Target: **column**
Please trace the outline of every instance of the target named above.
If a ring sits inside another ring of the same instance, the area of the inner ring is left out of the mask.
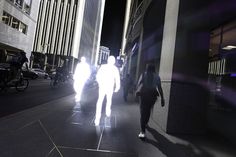
[[[54,16],[55,16],[55,21],[53,25],[55,28],[53,30],[52,38],[52,42],[50,46],[51,46],[51,49],[50,54],[53,54],[53,67],[51,68],[54,68],[55,64],[55,60],[57,52],[55,51],[54,50],[56,37],[57,33],[56,35],[57,30],[56,28],[58,27],[58,23],[59,13],[60,8],[61,0],[59,0],[55,3],[57,3],[56,6],[56,12]]]
[[[165,103],[166,104],[164,108],[160,107],[160,105],[159,104],[157,108],[155,108],[157,112],[155,116],[155,120],[166,132],[167,130],[167,126],[168,114],[169,106],[170,92],[172,76],[173,64],[174,59],[175,47],[176,35],[178,18],[179,4],[179,0],[167,0],[166,4],[166,8],[164,25],[163,36],[162,47],[160,63],[160,67],[159,71],[162,82],[162,86],[164,91]]]
[[[43,32],[43,27],[45,19],[45,15],[46,11],[47,0],[43,0],[43,5],[42,10],[41,19],[39,27],[38,41],[37,44],[37,51],[42,51],[43,48],[41,47],[44,45],[41,45],[42,36]]]
[[[208,103],[208,96],[206,84],[208,76],[207,72],[208,66],[208,61],[209,43],[210,35],[209,31],[202,28],[201,23],[194,21],[200,20],[194,13],[189,15],[185,3],[182,3],[178,0],[167,0],[165,16],[160,64],[160,70],[159,70],[162,82],[162,86],[164,91],[165,103],[166,103],[165,107],[160,107],[160,102],[155,106],[153,118],[156,123],[168,133],[177,133],[200,134],[205,132],[206,114],[206,107]],[[186,15],[193,17],[192,22],[189,21],[190,19],[186,23]]]
[[[49,16],[47,17],[48,19],[48,21],[46,29],[45,44],[49,44],[49,39],[49,35],[51,28],[51,24],[52,14],[53,10],[54,0],[52,0],[50,1],[50,5],[49,10],[50,8],[49,12]],[[49,46],[51,45],[49,45],[47,46],[45,48],[44,52],[49,53],[47,52],[48,48],[48,46]]]
[[[80,57],[79,56],[79,53],[80,41],[82,29],[83,19],[84,12],[85,0],[82,0],[78,1],[76,16],[75,25],[74,34],[72,46],[72,56],[76,58]]]
[[[61,55],[62,52],[61,51],[63,43],[62,45],[62,39],[64,32],[65,19],[67,6],[68,2],[67,0],[64,0],[63,5],[62,17],[62,21],[60,21],[60,25],[61,25],[59,33],[59,37],[58,44],[57,54]]]
[[[71,0],[70,5],[69,12],[70,10],[69,15],[67,32],[68,32],[66,35],[65,46],[65,53],[68,54],[67,51],[68,51],[69,41],[70,33],[68,33],[71,31],[71,26],[74,21],[72,21],[73,10],[74,6],[74,0]]]
[[[97,66],[98,57],[100,45],[101,37],[102,28],[103,20],[105,5],[105,0],[101,0],[101,5],[100,14],[100,18],[98,19],[99,23],[98,30],[98,39],[96,48],[96,52],[94,53],[96,53],[95,62],[95,66]]]

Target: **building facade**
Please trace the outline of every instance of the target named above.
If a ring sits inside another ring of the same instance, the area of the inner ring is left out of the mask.
[[[140,74],[144,71],[145,67],[148,63],[154,63],[161,77],[166,104],[164,108],[157,104],[154,109],[153,121],[168,133],[180,133],[195,134],[204,133],[208,130],[213,130],[227,137],[231,140],[236,143],[236,135],[234,134],[236,128],[233,124],[233,119],[235,119],[236,105],[236,101],[231,98],[232,94],[235,94],[235,54],[235,39],[234,35],[236,31],[235,22],[235,14],[236,5],[233,0],[227,0],[223,2],[219,0],[214,1],[192,0],[194,1],[182,0],[162,0],[158,1],[152,0],[131,0],[130,11],[128,28],[125,33],[127,42],[124,47],[124,53],[126,57],[125,70],[137,79]]]
[[[99,51],[97,65],[100,65],[106,63],[108,58],[110,54],[110,49],[109,48],[104,46],[100,46],[100,50]]]
[[[13,53],[13,54],[17,52],[22,51],[26,52],[26,55],[29,59],[32,49],[32,48],[34,37],[35,27],[36,29],[37,14],[39,5],[39,1],[27,0],[1,0],[0,5],[0,52],[2,57],[8,53]],[[4,62],[4,59],[2,59],[2,62]]]
[[[38,14],[37,27],[35,35],[35,40],[33,48],[32,57],[32,62],[31,66],[35,66],[39,65],[41,68],[44,67],[44,69],[49,68],[55,68],[62,65],[66,58],[70,64],[72,72],[74,66],[75,60],[79,59],[81,56],[85,56],[88,60],[89,63],[94,64],[95,57],[98,52],[99,43],[101,26],[100,24],[102,21],[104,9],[105,1],[103,0],[41,0]]]

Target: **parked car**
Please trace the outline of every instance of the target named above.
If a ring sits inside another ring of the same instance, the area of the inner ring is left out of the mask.
[[[23,77],[28,78],[34,79],[38,78],[38,74],[35,72],[29,69],[22,69]]]
[[[49,76],[50,75],[43,70],[39,68],[32,68],[31,71],[35,72],[38,76],[38,78],[42,78],[47,79]]]

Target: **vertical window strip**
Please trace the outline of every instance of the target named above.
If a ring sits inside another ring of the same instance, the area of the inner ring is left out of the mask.
[[[53,9],[51,23],[51,25],[49,35],[49,44],[50,44],[48,52],[50,52],[48,53],[52,54],[50,53],[52,48],[52,45],[53,41],[52,43],[53,37],[53,33],[54,27],[52,27],[55,22],[55,20],[56,6],[57,4],[54,0]]]
[[[47,26],[49,13],[50,5],[50,1],[46,0],[47,2],[46,1],[47,5],[46,3],[46,9],[44,17],[45,21],[44,19],[43,30],[41,44],[43,46],[43,50],[44,48],[46,43],[45,43],[47,28],[48,30]]]
[[[210,65],[211,65],[209,61],[208,63],[208,74],[210,74],[210,67],[211,69]]]
[[[74,29],[76,17],[77,8],[77,4],[75,2],[73,11],[72,20],[73,22],[71,24],[71,30],[69,40],[69,45],[68,46],[69,50],[68,48],[69,54],[71,57],[72,55],[72,50],[71,52],[73,40],[74,36],[73,37],[74,31]]]
[[[71,28],[70,30],[71,26],[70,24],[72,23],[72,19],[73,9],[71,9],[73,5],[72,3],[71,5],[71,1],[67,1],[69,2],[68,5],[68,11],[67,20],[68,18],[67,22],[66,31],[68,33],[65,33],[65,39],[64,43],[65,41],[64,46],[64,51],[67,51],[65,52],[66,54],[64,55],[69,56],[69,48],[68,50],[69,39]]]
[[[47,50],[46,52],[48,55],[50,51],[49,51],[51,43],[50,45],[50,35],[52,24],[51,26],[53,19],[54,4],[54,0],[48,0],[48,6],[49,4],[47,18],[46,26],[45,35],[45,39],[44,43],[48,44],[47,48],[45,49]]]
[[[223,59],[221,59],[221,70],[220,74],[223,75],[224,74],[223,71]]]
[[[226,59],[224,57],[223,62],[223,74],[226,74],[225,71]]]
[[[60,31],[61,23],[62,15],[63,3],[61,3],[60,6],[59,14],[57,26],[56,36],[55,43],[55,44],[54,50],[57,56],[58,53],[59,44],[58,46],[59,42],[58,44],[59,41]]]
[[[213,62],[211,62],[211,73],[213,76]]]
[[[67,17],[66,19],[67,15],[66,17],[67,13],[67,7],[68,9],[67,3],[64,2],[63,4],[62,19],[61,18],[62,24],[60,32],[60,41],[59,39],[60,44],[59,42],[60,46],[59,44],[60,55],[64,56],[62,55],[64,55],[64,50],[63,52],[64,48],[63,49],[64,44],[63,41],[64,43],[64,38],[66,31],[65,32]]]
[[[213,61],[213,73],[211,74],[215,75],[215,61]]]
[[[67,33],[68,29],[69,17],[69,9],[70,5],[68,4],[67,3],[66,11],[65,20],[64,29],[62,41],[62,51],[63,55],[67,56],[68,52],[65,52],[66,37],[66,35],[68,32]]]
[[[41,19],[42,9],[43,1],[41,0],[40,3],[39,11],[37,21],[35,35],[34,42],[33,51],[36,51],[37,50],[38,38],[40,27],[39,27]]]

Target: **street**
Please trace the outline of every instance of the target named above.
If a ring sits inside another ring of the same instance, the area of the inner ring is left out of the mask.
[[[74,91],[71,85],[67,84],[62,84],[59,88],[53,89],[50,87],[50,79],[38,79],[34,80],[29,80],[29,87],[23,92],[17,92],[14,88],[10,89],[6,92],[0,92],[0,117],[3,117],[23,110],[34,107],[35,106],[40,105],[53,100],[58,99],[62,97],[67,96],[73,93]]]

